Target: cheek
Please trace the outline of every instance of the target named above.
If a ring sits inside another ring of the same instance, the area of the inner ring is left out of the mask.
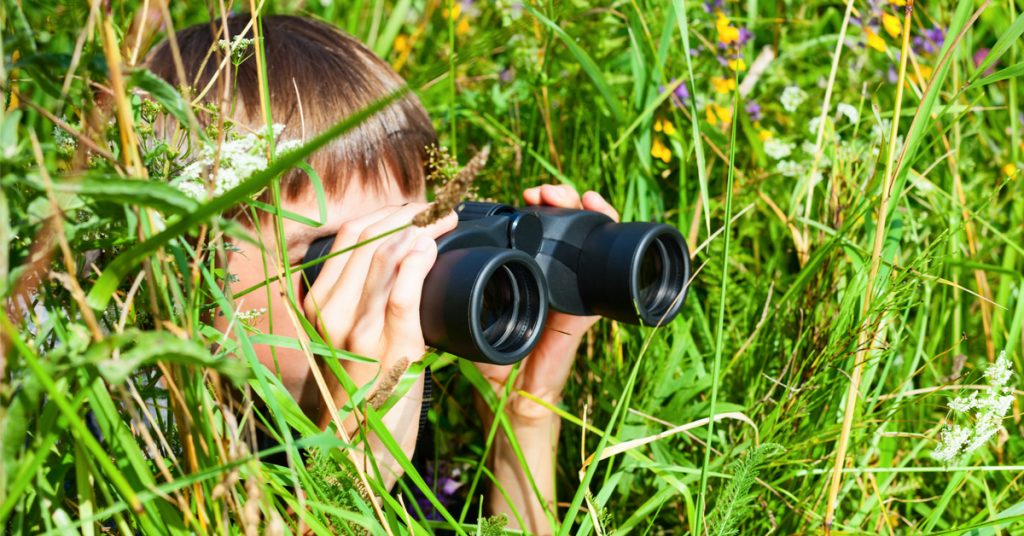
[[[241,296],[236,294],[265,282],[268,276],[264,271],[262,259],[259,252],[247,247],[238,252],[233,252],[228,255],[227,272],[235,276],[235,280],[230,285],[230,291],[235,295],[235,305],[238,312],[264,310],[266,311],[248,322],[260,332],[294,336],[296,332],[289,310],[290,309],[286,286],[278,281],[271,282]],[[304,295],[300,282],[300,274],[294,273],[291,282],[291,289],[300,305]],[[215,326],[222,331],[229,326],[229,318],[219,313],[215,320]]]

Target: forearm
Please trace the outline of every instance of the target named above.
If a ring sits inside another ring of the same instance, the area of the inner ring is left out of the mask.
[[[523,460],[517,456],[508,437],[501,430],[496,437],[491,465],[497,484],[493,486],[488,497],[489,510],[494,514],[502,513],[507,515],[511,527],[520,527],[520,519],[524,528],[535,534],[550,534],[553,530],[547,514],[555,515],[555,463],[560,422],[555,415],[540,419],[517,420],[513,417],[509,417]]]

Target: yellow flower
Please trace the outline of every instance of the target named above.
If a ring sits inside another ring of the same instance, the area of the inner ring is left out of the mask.
[[[1014,179],[1018,173],[1019,169],[1014,163],[1009,163],[1002,167],[1003,174],[1004,173],[1008,179]]]
[[[708,123],[712,126],[716,126],[718,121],[713,108],[714,104],[706,106],[706,119]]]
[[[894,15],[885,12],[882,16],[882,24],[886,32],[893,38],[898,37],[901,32],[902,28],[899,18]]]
[[[746,70],[746,66],[744,61],[741,57],[736,59],[732,59],[727,62],[729,68],[735,71],[741,72]]]
[[[889,0],[889,4],[894,6],[905,7],[906,5],[906,0]]]
[[[919,65],[920,74],[920,78],[915,76],[916,82],[920,85],[924,85],[930,78],[933,72],[933,68],[929,66],[925,65]]]
[[[399,34],[395,39],[393,45],[393,49],[400,54],[409,51],[411,47],[409,37],[403,34]]]
[[[714,103],[710,103],[706,109],[706,119],[711,126],[716,126],[720,121],[724,124],[730,123],[732,119],[732,109],[730,108],[720,106]]]
[[[460,18],[456,28],[456,35],[462,36],[468,34],[470,30],[470,25],[467,17]]]
[[[881,52],[885,52],[885,41],[879,35],[869,28],[865,27],[864,30],[866,34],[867,40],[867,46]]]
[[[732,119],[732,113],[733,113],[731,108],[714,105],[716,114],[720,120],[724,123],[730,123]]]
[[[450,19],[456,19],[460,16],[461,12],[461,3],[456,2],[452,4],[451,9],[445,8],[442,13],[445,18]]]
[[[758,136],[761,142],[765,141],[771,138],[772,134],[769,130],[765,129],[761,129],[758,133]]]
[[[662,143],[659,139],[655,139],[653,143],[651,151],[651,155],[661,160],[666,163],[669,163],[671,159],[671,150]]]
[[[713,76],[711,81],[714,91],[718,93],[725,94],[736,88],[736,83],[734,78],[728,78]]]
[[[726,44],[731,44],[737,42],[739,39],[739,30],[732,26],[727,16],[723,13],[719,12],[716,22],[716,26],[719,42]]]
[[[674,135],[676,131],[674,125],[669,121],[665,119],[659,119],[655,121],[654,128],[656,132],[662,132],[667,135],[670,136]]]

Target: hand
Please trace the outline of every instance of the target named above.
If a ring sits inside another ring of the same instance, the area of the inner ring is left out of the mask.
[[[542,496],[537,498],[509,439],[504,433],[499,433],[489,462],[496,481],[501,483],[505,495],[492,490],[487,501],[491,512],[508,514],[511,528],[519,526],[521,521],[526,529],[535,534],[549,534],[553,531],[545,512],[545,503],[551,512],[555,501],[554,464],[561,420],[545,406],[515,394],[519,391],[526,392],[552,406],[558,403],[571,370],[577,350],[585,332],[598,320],[599,316],[579,317],[551,311],[539,341],[533,352],[523,361],[509,400],[506,404],[506,414],[530,472]],[[596,192],[587,192],[581,197],[572,187],[545,185],[525,190],[523,196],[528,205],[541,205],[598,211],[618,222],[619,214]],[[501,392],[510,376],[512,366],[476,364],[496,391]],[[484,423],[489,427],[493,416],[487,404],[478,396],[475,401]],[[506,502],[504,495],[509,496],[510,502]]]
[[[374,364],[342,360],[342,365],[358,388],[374,381],[376,388],[392,369],[400,366],[404,360],[411,362],[421,359],[426,350],[420,325],[419,309],[423,282],[437,255],[435,238],[455,227],[457,221],[454,213],[425,228],[410,227],[391,235],[363,245],[329,259],[303,300],[304,312],[325,339],[336,347],[358,355],[378,359]],[[341,224],[331,252],[344,249],[410,223],[413,217],[428,206],[423,203],[412,203],[401,206],[389,206]],[[416,440],[423,389],[422,378],[382,419],[407,456],[411,456]],[[381,467],[391,467],[391,476],[396,479],[402,472],[376,438],[370,437],[370,448]],[[336,408],[343,407],[350,399],[333,374],[324,373]],[[353,415],[344,422],[345,431],[352,437],[358,424]],[[334,416],[322,410],[320,426],[326,426]]]

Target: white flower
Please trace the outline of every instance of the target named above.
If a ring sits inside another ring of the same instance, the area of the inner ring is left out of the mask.
[[[987,368],[984,374],[989,380],[990,384],[994,387],[1001,387],[1006,385],[1012,375],[1012,366],[1010,362],[1006,357],[1005,352],[1001,352],[999,356],[995,362]]]
[[[816,137],[818,132],[819,127],[821,123],[821,119],[820,116],[815,116],[809,120],[807,125],[808,127],[808,131],[811,135]]]
[[[808,141],[806,141],[801,144],[801,150],[809,155],[813,158],[817,150],[815,143]],[[827,167],[831,165],[831,160],[823,153],[818,162],[818,167]]]
[[[888,119],[882,119],[880,124],[876,123],[873,124],[871,130],[871,137],[874,139],[881,139],[888,135],[890,131],[891,127],[891,121]]]
[[[794,146],[793,144],[779,140],[773,137],[764,142],[764,150],[767,155],[775,160],[779,160],[788,156],[792,153]]]
[[[804,167],[802,164],[789,160],[782,160],[777,165],[777,170],[781,175],[789,177],[795,177],[804,173]]]
[[[201,182],[190,180],[183,180],[174,185],[175,187],[190,197],[198,201],[205,201],[209,195],[206,188]]]
[[[949,403],[949,408],[956,413],[967,413],[974,409],[974,428],[962,428],[958,426],[946,427],[939,445],[931,454],[934,459],[945,462],[950,462],[960,456],[966,456],[980,448],[1002,429],[1002,421],[1011,408],[1014,398],[1007,384],[1013,374],[1012,365],[1003,352],[993,364],[989,365],[984,373],[989,383],[981,392],[974,392],[968,397],[958,397]]]
[[[798,107],[804,102],[807,97],[807,94],[797,86],[788,86],[784,89],[780,99],[780,101],[786,111],[791,112],[795,112]]]
[[[208,175],[213,184],[213,196],[220,196],[234,188],[257,173],[266,169],[268,165],[267,154],[268,146],[265,132],[251,133],[239,138],[233,135],[218,147],[211,145],[204,146],[199,151],[196,159],[184,167],[178,176],[172,183],[183,192],[199,200],[205,200],[210,197],[204,182]],[[276,154],[291,150],[301,144],[297,141],[284,141],[276,145]],[[271,129],[275,138],[282,133],[284,126],[276,123]]]
[[[943,430],[942,439],[938,448],[933,451],[930,455],[935,459],[944,462],[949,462],[956,458],[964,444],[969,440],[971,433],[970,429],[954,425],[953,427],[947,427]]]
[[[857,109],[853,106],[849,104],[845,103],[839,103],[837,106],[837,110],[839,114],[848,118],[850,122],[855,123],[859,122],[859,113]]]

